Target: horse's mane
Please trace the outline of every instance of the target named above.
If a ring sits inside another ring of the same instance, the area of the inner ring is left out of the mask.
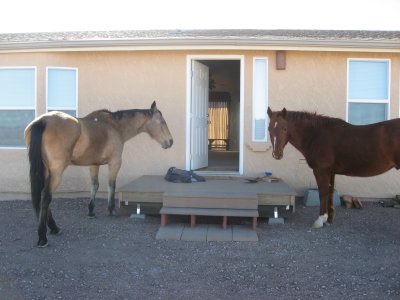
[[[287,111],[287,119],[289,120],[305,122],[309,122],[312,126],[317,127],[321,127],[334,125],[346,123],[345,121],[339,118],[336,118],[327,116],[320,114],[315,113],[317,112],[297,111]]]
[[[138,113],[140,113],[148,116],[152,114],[152,110],[150,109],[136,109],[124,110],[120,110],[113,112],[107,109],[101,109],[92,112],[86,116],[95,116],[104,114],[105,115],[116,120],[120,120],[125,117],[129,117],[129,118],[133,117]]]
[[[152,110],[150,109],[132,109],[128,110],[120,110],[112,113],[113,117],[119,120],[125,117],[126,117],[130,118],[135,116],[138,113],[140,113],[146,116],[151,116],[152,114]]]

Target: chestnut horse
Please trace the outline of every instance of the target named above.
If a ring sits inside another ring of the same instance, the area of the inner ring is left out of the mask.
[[[25,142],[27,146],[30,165],[31,196],[34,209],[39,219],[38,232],[39,238],[37,243],[38,247],[46,247],[48,243],[46,235],[48,225],[51,234],[57,234],[61,231],[55,222],[49,207],[54,192],[60,183],[62,175],[68,165],[90,166],[91,186],[91,193],[89,207],[89,216],[94,217],[95,196],[99,186],[98,175],[100,165],[108,164],[108,210],[111,215],[115,215],[115,195],[116,178],[121,165],[121,159],[124,143],[138,134],[143,132],[147,133],[165,149],[172,146],[173,140],[167,125],[161,113],[153,102],[151,108],[146,110],[136,109],[113,112],[106,110],[95,111],[82,118],[76,118],[62,112],[49,112],[32,121],[25,129]]]
[[[350,124],[341,119],[328,117],[306,112],[287,111],[285,108],[281,111],[274,112],[268,107],[269,125],[269,131],[273,149],[272,156],[278,160],[282,159],[284,148],[288,142],[303,154],[309,166],[313,171],[319,189],[320,207],[320,217],[313,223],[313,228],[321,228],[325,222],[332,223],[335,216],[333,201],[335,174],[351,176],[367,177],[381,174],[393,168],[400,169],[400,119],[394,119],[374,124],[358,126]]]

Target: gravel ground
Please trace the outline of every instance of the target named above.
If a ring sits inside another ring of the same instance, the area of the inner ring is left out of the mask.
[[[107,216],[105,200],[99,199],[96,209],[97,219],[86,218],[88,199],[55,199],[52,203],[54,217],[63,230],[60,236],[49,236],[49,247],[42,249],[36,248],[36,222],[30,201],[0,201],[0,299],[258,299],[400,299],[400,209],[384,208],[378,203],[365,203],[362,210],[338,208],[335,224],[319,230],[311,230],[310,226],[318,215],[318,207],[304,207],[298,202],[296,213],[285,213],[285,225],[267,225],[264,219],[260,219],[258,229],[259,242],[195,242],[154,240],[160,221],[158,216],[147,216],[144,221],[133,220],[126,213],[116,218]]]

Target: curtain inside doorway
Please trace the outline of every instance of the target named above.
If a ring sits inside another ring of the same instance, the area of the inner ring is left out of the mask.
[[[209,97],[209,107],[208,111],[209,115],[208,125],[209,145],[209,150],[229,150],[229,122],[230,94],[227,92],[210,92]]]

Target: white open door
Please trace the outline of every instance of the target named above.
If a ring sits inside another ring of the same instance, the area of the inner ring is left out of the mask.
[[[209,90],[209,69],[206,65],[194,60],[192,62],[192,76],[191,99],[191,169],[194,170],[206,167],[208,166],[208,112]]]

